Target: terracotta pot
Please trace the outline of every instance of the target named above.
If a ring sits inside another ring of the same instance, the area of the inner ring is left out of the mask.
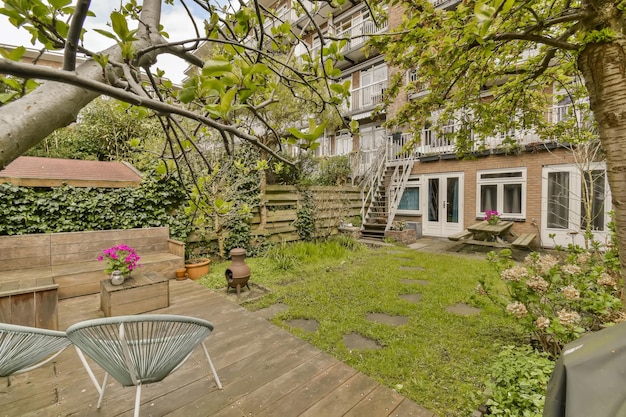
[[[200,258],[196,259],[192,259],[185,262],[186,269],[188,278],[193,280],[197,280],[202,276],[209,273],[209,267],[210,259],[204,258]]]
[[[180,268],[175,270],[177,280],[185,280],[186,278],[187,268]]]

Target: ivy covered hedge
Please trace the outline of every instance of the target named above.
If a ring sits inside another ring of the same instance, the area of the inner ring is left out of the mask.
[[[175,180],[160,180],[154,175],[146,174],[140,187],[124,188],[82,188],[67,186],[48,188],[18,187],[7,183],[0,184],[0,235],[9,235],[96,230],[123,229],[147,227],[169,226],[171,237],[185,240],[189,232],[189,219],[180,206],[186,201],[186,196]]]

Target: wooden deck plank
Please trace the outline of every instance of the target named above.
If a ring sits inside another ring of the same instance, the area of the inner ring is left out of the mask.
[[[360,417],[366,415],[388,415],[392,413],[404,399],[401,395],[382,386],[378,385],[376,388],[366,395],[362,397],[360,402],[346,413],[343,417]]]
[[[302,417],[311,417],[331,415],[343,415],[356,405],[362,398],[374,390],[378,384],[377,382],[361,373],[357,373],[351,378],[318,402],[301,414]]]
[[[232,302],[222,295],[209,290],[195,282],[170,280],[170,306],[152,313],[181,314],[207,319],[216,326],[206,342],[224,389],[218,390],[202,352],[199,348],[180,369],[160,383],[145,385],[142,390],[142,415],[180,417],[307,416],[322,415],[326,417],[352,416],[367,417],[409,416],[432,417],[421,407],[264,319]],[[0,392],[0,407],[3,416],[80,416],[97,415],[101,417],[131,416],[136,389],[123,387],[110,378],[101,410],[95,408],[98,394],[81,365],[74,350],[71,346],[51,364],[14,378],[6,393]],[[59,301],[59,328],[63,330],[73,323],[102,316],[99,294]],[[99,367],[93,366],[96,376],[101,379],[103,372]]]

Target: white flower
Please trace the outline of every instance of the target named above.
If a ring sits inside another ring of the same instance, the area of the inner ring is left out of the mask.
[[[615,287],[617,284],[615,278],[610,275],[606,273],[603,273],[601,277],[598,280],[598,284],[599,284],[606,287]]]
[[[502,271],[501,275],[501,279],[505,281],[519,281],[523,278],[528,277],[528,272],[526,268],[521,266],[514,266],[514,267]]]
[[[540,256],[538,260],[538,265],[540,272],[544,274],[549,272],[552,268],[558,264],[558,259],[554,257],[551,255],[543,255],[545,256]]]
[[[517,301],[511,304],[510,304],[506,307],[506,311],[514,316],[518,318],[522,318],[526,316],[528,312],[526,307],[525,305]]]
[[[562,271],[566,273],[571,275],[575,275],[580,274],[582,270],[581,269],[579,266],[571,264],[567,264],[562,266]]]
[[[566,326],[570,327],[576,324],[581,320],[580,316],[577,312],[567,311],[564,309],[557,313],[560,323]]]
[[[548,318],[541,316],[536,319],[535,324],[538,329],[544,330],[549,327],[550,324],[550,320]]]
[[[574,287],[570,285],[562,288],[561,287],[561,291],[566,299],[571,301],[580,299],[580,292]]]
[[[539,293],[543,293],[544,292],[548,289],[549,285],[549,283],[543,278],[539,276],[534,276],[526,282],[526,285],[534,291]]]
[[[591,254],[590,254],[587,252],[583,252],[577,256],[577,263],[580,264],[586,264],[591,258]]]

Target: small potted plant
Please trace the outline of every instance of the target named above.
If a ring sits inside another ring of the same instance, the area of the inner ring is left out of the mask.
[[[99,261],[106,260],[106,267],[104,271],[107,275],[112,275],[114,271],[119,271],[125,278],[129,277],[132,271],[141,266],[139,263],[140,258],[137,254],[134,249],[126,245],[122,244],[110,248],[104,249],[101,256],[97,257]]]
[[[500,213],[499,215],[498,211],[493,210],[489,210],[485,212],[485,215],[484,220],[487,221],[489,225],[495,225],[499,222],[500,218]]]

